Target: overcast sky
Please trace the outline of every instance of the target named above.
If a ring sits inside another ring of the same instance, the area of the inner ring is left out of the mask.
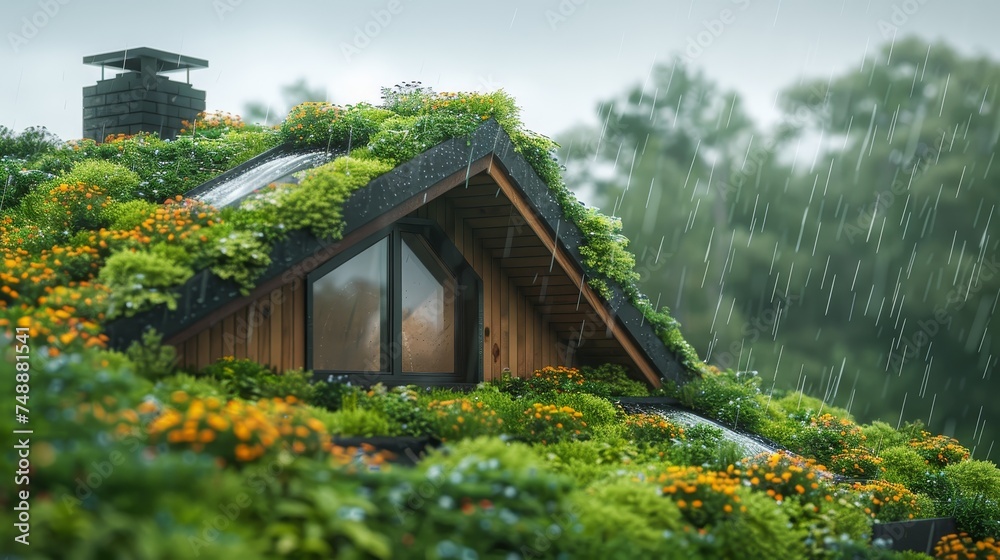
[[[0,124],[16,129],[42,124],[66,140],[81,137],[81,88],[99,80],[101,69],[81,64],[82,56],[146,46],[210,60],[210,68],[192,72],[192,84],[207,91],[207,108],[240,113],[246,101],[280,102],[280,86],[304,76],[311,85],[326,88],[331,102],[379,101],[379,87],[415,79],[442,91],[504,88],[518,99],[528,128],[551,136],[592,117],[598,101],[644,80],[652,64],[678,54],[693,54],[689,63],[702,68],[711,78],[744,94],[751,114],[762,124],[775,120],[774,93],[804,76],[826,76],[857,66],[865,52],[874,50],[894,34],[944,39],[964,52],[1000,56],[1000,2],[925,0],[689,0],[674,1],[520,0],[499,2],[387,0],[346,2],[237,0],[128,1],[122,0],[4,0],[0,5]]]

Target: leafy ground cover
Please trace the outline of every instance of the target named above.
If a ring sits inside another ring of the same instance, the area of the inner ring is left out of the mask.
[[[467,392],[411,387],[360,387],[334,379],[311,384],[308,371],[273,372],[251,361],[226,358],[198,372],[174,371],[171,350],[151,336],[125,354],[94,348],[34,361],[31,403],[35,434],[42,434],[32,451],[32,544],[25,558],[53,557],[68,549],[81,557],[183,558],[240,554],[250,558],[294,557],[423,558],[628,558],[645,553],[681,558],[768,557],[795,558],[919,558],[923,555],[889,552],[870,542],[871,523],[955,515],[961,535],[950,535],[938,545],[938,557],[988,558],[1000,533],[999,468],[959,452],[945,465],[924,455],[933,437],[911,423],[897,430],[885,424],[857,425],[848,413],[795,393],[768,398],[732,373],[711,371],[691,383],[707,402],[738,391],[759,408],[761,432],[786,434],[779,439],[790,451],[744,458],[723,447],[712,429],[685,428],[653,414],[626,414],[611,397],[627,378],[621,368],[545,368],[521,378],[509,376]],[[369,447],[347,448],[335,444],[335,436],[429,435],[446,442],[414,467],[393,464],[393,457]],[[816,461],[816,456],[836,457],[863,448],[882,469],[843,475]],[[15,454],[3,453],[5,468],[15,469]],[[3,527],[4,540],[13,538],[13,527]],[[3,416],[4,429],[15,429],[12,419]]]

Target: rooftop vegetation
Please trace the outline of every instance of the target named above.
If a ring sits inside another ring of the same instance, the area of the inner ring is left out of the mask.
[[[14,371],[17,327],[27,328],[31,339],[31,373],[3,376],[4,395],[24,395],[36,434],[32,449],[32,545],[25,558],[61,557],[218,558],[632,558],[645,553],[668,558],[923,558],[884,550],[870,540],[871,523],[944,515],[956,517],[960,533],[938,543],[938,557],[995,558],[1000,530],[1000,471],[949,437],[927,433],[919,423],[858,425],[848,412],[801,393],[762,393],[758,377],[703,366],[664,311],[655,311],[634,285],[633,261],[616,221],[578,203],[560,178],[551,140],[522,130],[513,101],[504,94],[440,94],[411,88],[386,91],[383,106],[308,104],[295,108],[278,130],[244,125],[234,116],[209,115],[192,124],[189,134],[169,143],[148,135],[62,144],[39,130],[0,132],[0,180],[6,187],[0,220],[0,329],[12,343],[3,345],[3,361]],[[176,371],[173,353],[151,333],[124,353],[108,351],[101,326],[109,319],[172,303],[172,290],[205,266],[249,290],[268,263],[269,247],[296,228],[334,239],[340,234],[339,208],[353,190],[444,139],[462,137],[489,117],[498,120],[589,241],[583,249],[596,291],[617,283],[696,374],[686,384],[657,391],[722,422],[773,440],[788,451],[746,458],[713,427],[684,427],[653,414],[628,414],[613,404],[617,396],[643,396],[650,392],[615,366],[579,370],[555,367],[504,378],[466,393],[409,387],[360,389],[335,378],[312,384],[310,371],[273,372],[253,362],[226,358],[200,371]],[[282,142],[345,150],[349,154],[306,174],[298,186],[275,185],[231,210],[219,211],[181,196],[186,190]],[[336,436],[429,435],[445,443],[415,467],[400,466],[374,448],[337,445]],[[17,456],[10,448],[0,453],[5,472],[15,472]],[[15,418],[0,414],[0,429],[16,430]],[[7,523],[0,534],[9,543],[15,529]]]
[[[338,106],[314,101],[296,106],[277,129],[247,126],[238,117],[216,113],[201,116],[177,141],[167,142],[148,134],[110,137],[102,145],[89,141],[61,143],[37,130],[0,133],[6,155],[0,176],[9,186],[0,220],[0,248],[9,267],[3,279],[20,287],[0,294],[0,314],[17,307],[16,316],[44,314],[39,298],[51,287],[111,291],[86,310],[88,321],[109,319],[175,303],[172,291],[199,269],[210,268],[217,276],[236,282],[246,294],[269,263],[269,248],[295,230],[307,230],[324,239],[339,239],[344,225],[340,209],[353,192],[385,172],[448,139],[467,136],[487,119],[495,119],[511,137],[515,147],[550,188],[567,216],[583,233],[587,242],[580,249],[592,288],[610,298],[610,285],[618,285],[690,372],[696,373],[703,365],[665,308],[658,310],[636,286],[635,257],[627,249],[628,240],[620,234],[622,223],[578,202],[561,178],[552,140],[523,129],[514,100],[502,91],[490,93],[437,93],[412,85],[383,90],[383,105]],[[329,163],[307,172],[299,184],[272,184],[236,207],[221,211],[181,196],[196,185],[280,143],[347,153]],[[57,338],[50,342],[57,351],[68,349]],[[54,258],[65,250],[73,254],[73,260]],[[57,260],[61,264],[39,268],[34,265]]]

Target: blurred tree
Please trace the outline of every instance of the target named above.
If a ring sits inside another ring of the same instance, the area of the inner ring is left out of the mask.
[[[293,106],[309,101],[323,101],[329,99],[326,90],[320,87],[312,88],[304,77],[294,82],[281,87],[282,104],[274,105],[259,101],[251,101],[245,104],[243,117],[246,122],[265,124],[280,123],[288,113]]]
[[[946,46],[908,38],[886,46],[865,60],[862,67],[828,79],[802,82],[781,93],[782,121],[764,133],[755,130],[735,93],[725,92],[679,61],[654,69],[648,82],[598,106],[599,127],[578,127],[559,138],[570,185],[592,191],[605,211],[621,216],[638,258],[643,287],[655,301],[669,305],[704,358],[720,366],[762,371],[766,387],[802,387],[867,419],[931,418],[933,429],[984,440],[978,456],[984,456],[994,434],[982,426],[1000,424],[1000,413],[988,411],[989,380],[999,358],[996,335],[989,327],[1000,295],[999,172],[992,163],[1000,128],[1000,64],[987,58],[962,56]]]
[[[592,190],[606,211],[621,218],[637,258],[641,285],[654,302],[671,307],[673,315],[684,324],[693,344],[705,354],[712,311],[723,289],[717,274],[706,280],[706,266],[721,269],[730,235],[723,194],[709,181],[713,174],[719,177],[752,138],[752,127],[735,92],[723,92],[702,74],[691,70],[678,57],[668,64],[655,67],[645,88],[635,85],[617,99],[607,100],[598,107],[599,129],[578,128],[561,137],[561,159],[567,163],[567,182],[575,189]]]
[[[829,259],[827,274],[839,275],[837,305],[823,321],[827,336],[846,341],[870,356],[860,363],[851,358],[864,372],[857,388],[872,396],[870,414],[896,417],[906,398],[905,416],[933,416],[939,429],[950,432],[958,426],[969,435],[983,436],[982,420],[1000,421],[1000,411],[990,414],[987,396],[999,355],[998,338],[989,328],[1000,292],[1000,257],[998,217],[1000,170],[992,167],[1000,128],[1000,105],[996,102],[1000,81],[1000,64],[985,57],[965,57],[946,45],[909,38],[887,46],[864,61],[862,71],[790,88],[782,96],[786,113],[811,115],[810,124],[791,136],[799,142],[818,132],[825,157],[813,172],[798,172],[792,179],[802,188],[819,181],[824,187],[811,206],[810,222],[826,222],[817,253]],[[820,88],[828,91],[821,99],[807,93]],[[813,291],[813,297],[822,301],[828,296]],[[986,453],[991,435],[979,453]]]

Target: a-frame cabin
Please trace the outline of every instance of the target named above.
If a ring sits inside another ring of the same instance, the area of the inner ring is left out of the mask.
[[[272,264],[249,296],[242,296],[234,286],[202,270],[183,287],[176,311],[159,309],[113,323],[107,330],[118,348],[138,337],[143,326],[153,326],[176,348],[183,366],[199,369],[224,356],[251,359],[279,370],[302,368],[321,374],[357,375],[360,383],[462,384],[495,379],[505,370],[522,377],[546,365],[624,364],[635,378],[657,386],[663,378],[680,379],[684,369],[618,287],[609,301],[589,287],[579,249],[584,237],[497,123],[489,119],[469,137],[445,141],[379,177],[352,194],[343,207],[344,236],[336,242],[320,240],[305,232],[295,232],[272,250]],[[256,165],[253,160],[227,173],[233,177]],[[209,191],[222,177],[188,195]]]

